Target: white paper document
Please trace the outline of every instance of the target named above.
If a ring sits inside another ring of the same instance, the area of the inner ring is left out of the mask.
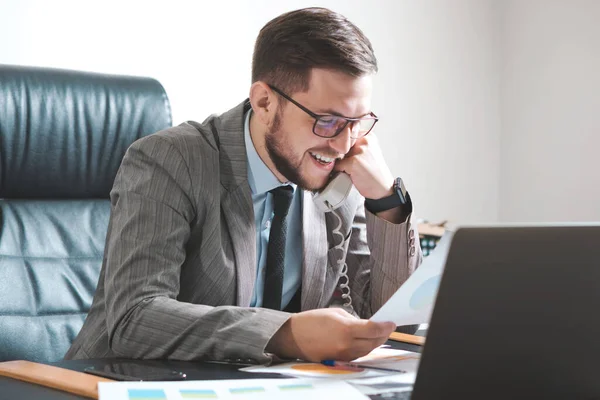
[[[366,369],[370,366],[373,367],[378,367],[398,370],[402,370],[403,374],[395,374],[398,375],[403,375],[403,382],[410,382],[414,383],[420,360],[422,354],[403,350],[390,348],[384,345],[373,350],[368,354],[353,361],[353,363]]]
[[[407,375],[405,381],[414,383],[420,359],[420,354],[403,350],[387,348],[383,346],[375,349],[366,356],[354,360],[351,364],[341,363],[335,366],[327,366],[320,363],[302,362],[291,362],[266,366],[252,366],[239,369],[242,371],[260,373],[276,373],[301,378],[316,378],[345,380],[360,379],[394,375]],[[402,372],[384,371],[368,367],[391,369]]]
[[[370,319],[378,322],[389,321],[395,322],[399,326],[425,323],[429,321],[433,308],[454,231],[447,230],[429,256],[425,257],[422,263],[410,277],[380,309]]]
[[[112,383],[98,382],[99,400],[176,400],[199,399],[284,399],[288,400],[314,398],[324,399],[341,398],[347,400],[368,398],[351,385],[343,381],[335,380],[300,379],[244,379],[240,380],[179,381],[175,382],[116,382]]]
[[[344,380],[358,378],[378,377],[391,374],[389,372],[367,369],[356,366],[345,365],[327,366],[320,363],[315,363],[299,361],[297,362],[291,362],[266,366],[252,366],[239,369],[244,372],[263,373],[276,373],[292,377],[305,378],[315,378],[337,380]]]
[[[362,393],[369,396],[379,394],[389,393],[408,392],[412,391],[416,377],[409,375],[389,375],[389,376],[361,379],[350,380],[346,382],[351,384]],[[379,398],[384,398],[387,396],[382,396]]]

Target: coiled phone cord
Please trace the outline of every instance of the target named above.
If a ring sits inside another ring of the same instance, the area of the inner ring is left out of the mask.
[[[346,310],[352,314],[355,314],[352,304],[352,300],[350,292],[348,272],[348,268],[343,256],[344,252],[344,236],[340,229],[342,225],[342,221],[340,217],[335,210],[330,210],[336,217],[338,221],[338,226],[331,232],[335,235],[338,235],[340,238],[340,242],[333,248],[341,251],[341,255],[342,255],[338,261],[338,266],[343,264],[341,271],[341,274],[339,286],[341,292],[341,296],[344,301],[343,306]]]

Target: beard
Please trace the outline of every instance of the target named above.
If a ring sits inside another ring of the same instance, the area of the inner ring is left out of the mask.
[[[285,136],[281,130],[281,109],[279,109],[275,116],[271,127],[265,136],[265,146],[268,154],[278,171],[291,182],[295,184],[301,189],[316,192],[320,190],[326,185],[327,181],[320,183],[313,182],[301,172],[302,162],[303,156],[296,157],[289,151],[285,151],[291,147],[285,141]]]

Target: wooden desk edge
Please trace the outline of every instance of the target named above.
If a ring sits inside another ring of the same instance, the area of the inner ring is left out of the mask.
[[[44,364],[21,360],[15,361],[0,362],[0,375],[19,380],[40,385],[94,399],[98,399],[98,382],[114,382],[111,380],[79,372]]]
[[[421,336],[412,335],[398,332],[394,332],[390,335],[389,339],[392,340],[407,343],[418,345],[424,345],[425,341],[425,337]]]

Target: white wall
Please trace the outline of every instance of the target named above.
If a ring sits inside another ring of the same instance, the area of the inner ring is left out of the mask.
[[[375,19],[370,17],[364,21],[365,30],[372,38],[381,65],[373,108],[384,117],[378,131],[385,146],[386,157],[394,167],[394,171],[408,177],[408,184],[419,215],[432,220],[449,219],[455,221],[496,221],[498,211],[499,119],[498,30],[493,1],[430,1],[390,2],[389,9],[381,8]]]
[[[380,64],[372,109],[382,118],[377,130],[392,172],[405,178],[416,206],[417,215],[434,220],[447,219],[458,221],[495,221],[498,217],[499,142],[500,128],[498,16],[493,0],[447,0],[366,1],[330,0],[317,3],[343,13],[365,31],[372,41]],[[267,21],[284,11],[314,5],[313,1],[244,0],[232,1],[174,1],[164,2],[132,1],[0,0],[0,63],[45,66],[154,77],[163,83],[171,100],[175,124],[188,119],[202,120],[211,113],[222,112],[243,100],[248,93],[252,49],[257,32]]]
[[[600,163],[598,159],[600,148],[600,0],[509,0],[504,2],[502,28],[502,118],[503,126],[501,140],[500,218],[504,221],[600,221]]]

